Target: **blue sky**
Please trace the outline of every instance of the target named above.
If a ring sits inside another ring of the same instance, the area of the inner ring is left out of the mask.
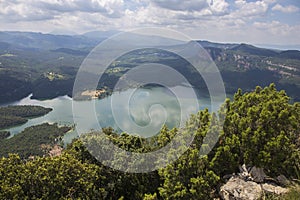
[[[300,0],[0,0],[0,30],[7,30],[30,31],[49,33],[47,32],[75,33],[81,33],[98,30],[120,30],[124,31],[144,27],[165,27],[177,30],[185,34],[194,39],[199,39],[220,42],[243,42],[257,44],[300,45]]]

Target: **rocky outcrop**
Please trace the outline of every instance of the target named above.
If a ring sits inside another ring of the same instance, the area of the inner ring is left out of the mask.
[[[278,195],[280,195],[288,192],[288,189],[272,184],[267,183],[259,184],[253,181],[246,181],[237,176],[230,178],[228,182],[220,188],[220,195],[222,199],[227,200],[256,200],[261,198],[263,194],[270,193]]]
[[[272,184],[265,183],[261,185],[262,189],[264,193],[272,193],[278,195],[280,195],[288,192],[288,189]]]
[[[252,178],[254,182],[259,183],[263,183],[267,177],[267,175],[265,174],[263,169],[262,168],[252,167],[249,173],[250,173],[250,175]]]
[[[225,200],[255,200],[260,198],[262,194],[262,189],[260,185],[252,181],[246,181],[242,179],[239,177],[232,177],[226,184],[221,187],[220,192],[221,198]]]
[[[244,165],[240,167],[240,172],[236,175],[232,175],[230,179],[220,189],[220,195],[222,199],[227,200],[256,200],[261,198],[264,194],[268,193],[272,193],[278,195],[284,194],[289,191],[287,189],[277,185],[276,183],[278,183],[285,186],[289,184],[288,179],[282,175],[277,177],[276,179],[272,179],[267,176],[262,168],[252,167],[253,168],[248,168]],[[274,180],[274,183],[266,183],[267,180]],[[228,174],[226,177],[229,178]]]
[[[278,183],[282,186],[287,186],[291,184],[291,182],[283,175],[281,175],[276,178],[276,179]]]

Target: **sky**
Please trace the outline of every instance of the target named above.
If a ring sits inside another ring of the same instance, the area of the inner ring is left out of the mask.
[[[29,31],[47,33],[81,34],[86,32],[93,31],[119,30],[124,31],[146,27],[161,27],[173,29],[183,33],[193,39],[207,40],[218,42],[233,42],[259,44],[290,45],[300,45],[300,0],[0,0],[0,31]]]

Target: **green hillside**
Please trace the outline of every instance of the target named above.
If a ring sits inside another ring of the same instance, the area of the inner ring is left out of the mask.
[[[48,34],[42,34],[23,32],[0,32],[0,103],[4,103],[21,99],[32,93],[34,98],[39,99],[48,99],[63,95],[67,95],[72,96],[73,85],[77,71],[87,54],[98,44],[100,40],[94,37],[82,36],[59,36]],[[300,52],[296,50],[283,51],[260,48],[247,44],[228,44],[214,43],[206,41],[199,41],[199,44],[203,46],[211,56],[213,60],[220,70],[225,84],[226,92],[232,95],[239,87],[246,91],[250,91],[256,85],[266,86],[273,82],[281,89],[285,89],[289,95],[296,101],[300,101]],[[187,62],[179,57],[168,52],[157,50],[154,53],[152,49],[145,52],[142,48],[140,51],[133,51],[122,57],[116,62],[111,63],[110,70],[103,76],[103,82],[99,84],[99,88],[106,86],[111,89],[119,78],[131,68],[144,63],[151,62],[164,64],[174,68],[187,77],[192,82],[191,84],[201,89],[206,88],[205,84],[201,78],[193,76],[192,71]],[[50,73],[56,74],[64,79],[58,78],[48,78]],[[119,68],[118,72],[113,70],[113,68]]]
[[[14,106],[0,107],[0,130],[3,129],[14,126],[19,125],[20,125],[27,122],[29,118],[33,118],[42,116],[48,113],[53,110],[50,108],[46,108],[39,106],[25,105],[21,105],[23,106]]]
[[[200,111],[196,114],[191,116],[183,129],[175,129],[170,130],[166,127],[162,128],[159,134],[151,138],[141,138],[124,133],[120,135],[115,133],[111,128],[102,129],[104,134],[117,146],[127,151],[144,153],[156,150],[168,144],[173,139],[177,142],[182,142],[181,138],[194,132],[195,138],[186,151],[179,159],[163,168],[149,173],[127,173],[110,168],[97,161],[86,148],[85,144],[92,144],[96,147],[102,143],[104,137],[96,133],[87,134],[82,140],[74,140],[60,156],[52,156],[36,157],[31,160],[24,160],[14,153],[0,159],[0,199],[132,199],[214,199],[219,197],[220,186],[225,182],[224,176],[233,173],[237,173],[240,165],[244,165],[262,167],[271,180],[280,175],[286,176],[288,180],[300,183],[300,107],[299,103],[289,104],[289,98],[284,91],[277,91],[273,84],[265,88],[258,87],[252,92],[244,93],[239,89],[231,102],[228,98],[217,115],[225,116],[224,120],[219,120],[215,114],[209,113],[207,109]],[[143,164],[144,160],[134,160],[122,159],[118,153],[111,156],[120,158],[115,160],[108,157],[103,162],[121,166],[130,169],[138,164]],[[299,199],[300,195],[299,186],[292,186],[288,193],[282,196],[272,195],[272,199]],[[38,137],[38,132],[43,130],[43,136],[47,131],[47,126],[43,125],[35,131],[35,127],[27,129],[19,137],[31,136]],[[173,154],[173,148],[166,154],[157,154],[152,162],[160,162]],[[207,147],[212,145],[213,149],[208,155],[201,156],[200,147]],[[215,146],[213,148],[213,136],[219,129],[220,135]],[[100,153],[106,150],[106,146],[101,145],[95,153]],[[11,151],[20,150],[19,143],[12,147]],[[183,136],[175,139],[175,135],[179,133]],[[262,198],[271,198],[267,193]]]

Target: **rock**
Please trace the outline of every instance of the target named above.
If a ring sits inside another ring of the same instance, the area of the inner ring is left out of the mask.
[[[240,173],[237,175],[241,176],[239,177],[247,181],[251,181],[252,179],[252,178],[249,172],[248,171],[248,170],[245,164],[241,165],[243,166],[239,166]]]
[[[274,178],[268,177],[266,177],[264,183],[267,183],[274,184],[278,185],[278,181]]]
[[[292,179],[292,184],[295,184],[298,185],[296,184],[300,185],[300,180],[298,179]]]
[[[254,182],[250,181],[246,181],[241,178],[237,177],[232,177],[227,183],[220,188],[220,195],[222,199],[227,200],[254,200],[259,199],[262,195],[262,189],[260,185]]]
[[[258,168],[254,166],[254,167],[251,168],[250,173],[251,176],[253,180],[254,181],[258,183],[263,183],[265,179],[266,177],[267,179],[267,175],[264,172],[263,168]]]
[[[241,166],[239,166],[240,172],[238,175],[232,175],[231,178],[229,174],[223,177],[225,179],[230,178],[225,185],[220,188],[220,195],[222,199],[227,200],[256,200],[261,198],[264,193],[270,193],[280,195],[288,192],[289,190],[280,186],[286,186],[292,183],[283,175],[278,176],[276,179],[271,178],[267,176],[262,168],[255,167],[249,168],[244,164]]]
[[[290,181],[283,175],[281,175],[276,178],[276,179],[281,186],[286,186],[290,185]]]
[[[226,174],[228,175],[224,175],[223,178],[223,179],[228,180],[236,174]]]
[[[288,192],[288,189],[278,186],[266,183],[264,183],[263,185],[262,183],[262,187],[261,185],[263,191],[266,193],[271,193],[279,195],[284,194]]]

